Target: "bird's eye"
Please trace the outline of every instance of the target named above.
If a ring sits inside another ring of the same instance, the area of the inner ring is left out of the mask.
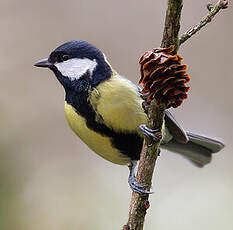
[[[63,61],[67,61],[69,59],[69,55],[65,54],[64,55],[63,54],[61,58],[62,60]]]

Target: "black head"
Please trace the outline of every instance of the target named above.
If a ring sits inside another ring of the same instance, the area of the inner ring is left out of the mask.
[[[74,40],[63,44],[57,48],[50,54],[48,59],[41,60],[34,65],[40,67],[46,67],[51,69],[55,74],[57,78],[60,82],[65,88],[76,87],[76,85],[81,83],[84,79],[86,85],[93,87],[97,85],[101,82],[111,77],[112,72],[110,67],[106,61],[104,56],[101,51],[91,44],[85,41],[78,41]]]
[[[69,59],[76,58],[82,59],[87,58],[91,60],[103,60],[104,58],[104,56],[102,52],[94,46],[91,44],[85,41],[78,41],[74,40],[63,44],[57,48],[51,53],[49,57],[49,61],[52,63],[65,61]]]

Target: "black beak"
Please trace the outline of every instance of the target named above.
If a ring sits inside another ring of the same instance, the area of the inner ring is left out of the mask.
[[[39,61],[34,64],[34,66],[39,67],[47,68],[53,65],[48,61],[50,60],[47,59],[43,59]]]

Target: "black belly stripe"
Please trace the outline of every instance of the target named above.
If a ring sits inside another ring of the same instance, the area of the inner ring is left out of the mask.
[[[82,90],[78,92],[73,90],[66,89],[66,102],[72,106],[76,111],[80,115],[86,120],[87,127],[102,135],[110,137],[112,142],[112,145],[116,148],[123,154],[127,156],[133,160],[139,160],[142,147],[143,143],[143,139],[136,133],[128,132],[116,132],[112,129],[103,124],[96,121],[96,113],[90,104],[87,99],[88,97],[88,90]],[[81,84],[83,89],[85,84],[82,80]]]

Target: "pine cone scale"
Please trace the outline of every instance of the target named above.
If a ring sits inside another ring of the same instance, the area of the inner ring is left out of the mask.
[[[175,108],[182,104],[183,100],[187,98],[187,93],[191,87],[186,87],[186,83],[190,81],[190,76],[186,73],[187,69],[187,65],[181,63],[183,59],[180,55],[176,55],[172,54],[175,46],[171,46],[167,48],[157,48],[147,52],[141,57],[139,62],[141,66],[140,68],[141,76],[139,83],[143,85],[142,93],[147,94],[147,100],[150,101],[156,98],[157,104],[164,103],[168,109],[170,106]]]

